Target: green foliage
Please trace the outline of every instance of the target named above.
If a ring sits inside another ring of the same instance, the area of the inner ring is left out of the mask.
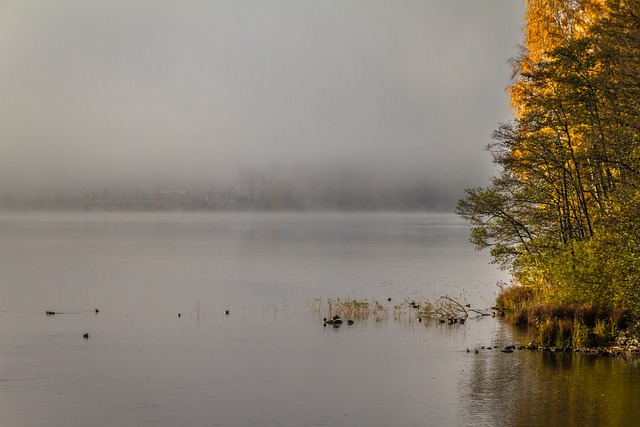
[[[601,346],[606,345],[613,340],[613,331],[609,323],[602,319],[598,319],[593,329],[593,340],[596,345]]]
[[[585,325],[580,320],[576,319],[573,324],[572,333],[572,345],[575,347],[585,347],[590,344],[589,337],[589,328]]]
[[[590,302],[574,303],[553,303],[548,300],[548,292],[533,286],[514,285],[502,289],[497,299],[498,309],[504,313],[506,319],[524,327],[528,327],[533,334],[536,341],[544,345],[560,347],[576,347],[603,346],[611,343],[619,331],[628,328],[629,312],[612,306],[613,305],[595,304]]]
[[[591,305],[624,311],[628,308],[634,316],[640,317],[640,187],[640,28],[638,17],[640,0],[605,2],[603,9],[592,2],[578,2],[570,20],[558,3],[542,3],[531,0],[527,2],[527,48],[513,62],[513,81],[509,91],[516,116],[512,122],[500,125],[487,148],[500,171],[486,188],[468,189],[466,197],[458,202],[457,212],[472,225],[471,240],[478,249],[489,249],[495,262],[512,273],[522,287],[504,294],[504,303],[531,325],[533,316],[542,315],[533,308],[542,305],[582,306]],[[591,335],[586,339],[580,323],[567,326],[543,316],[536,323],[542,338],[551,335],[562,341],[592,342],[606,340],[605,323],[587,325]],[[545,30],[557,28],[557,22],[563,22],[561,30],[553,33],[547,46],[544,41]],[[567,338],[569,328],[573,330],[571,338]]]
[[[562,304],[576,304],[593,303],[603,305],[609,304],[614,298],[614,291],[610,278],[606,274],[606,266],[603,261],[600,242],[595,238],[584,241],[573,241],[550,254],[545,257],[545,267],[544,271],[546,282],[550,284],[549,291],[551,301]]]

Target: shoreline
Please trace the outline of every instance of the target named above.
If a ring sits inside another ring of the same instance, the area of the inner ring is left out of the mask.
[[[614,343],[608,346],[582,347],[566,347],[552,346],[531,342],[525,346],[518,347],[518,349],[544,352],[561,353],[574,353],[587,354],[605,357],[636,357],[640,356],[640,339],[635,336],[628,335],[622,332],[616,339]]]

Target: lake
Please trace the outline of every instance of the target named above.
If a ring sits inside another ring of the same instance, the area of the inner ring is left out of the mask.
[[[636,360],[522,351],[505,354],[498,349],[526,339],[521,333],[491,317],[472,318],[463,325],[418,321],[410,311],[393,309],[404,301],[432,300],[445,294],[480,310],[493,306],[499,283],[509,277],[490,264],[487,253],[475,251],[468,241],[469,228],[453,214],[418,213],[88,213],[0,212],[0,425],[5,426],[398,426],[538,426],[635,425],[640,415],[640,369]],[[378,301],[388,312],[388,316],[361,318],[337,328],[323,325],[329,299]]]

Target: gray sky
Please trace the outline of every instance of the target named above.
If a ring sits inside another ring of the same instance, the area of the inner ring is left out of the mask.
[[[506,62],[521,41],[523,3],[518,0],[228,0],[102,0],[0,0],[0,192],[99,189],[107,186],[180,188],[225,185],[236,177],[239,166],[255,165],[266,170],[285,171],[292,167],[343,165],[370,171],[392,180],[428,180],[454,189],[485,184],[492,172],[489,155],[482,150],[499,122],[511,118],[506,94],[509,72]]]

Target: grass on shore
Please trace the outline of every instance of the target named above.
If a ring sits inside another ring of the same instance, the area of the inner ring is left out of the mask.
[[[515,284],[508,287],[503,287],[496,301],[496,306],[501,316],[515,324],[529,329],[535,337],[535,341],[543,345],[574,348],[607,346],[613,342],[618,333],[629,328],[631,315],[628,310],[591,303],[581,304],[557,304],[546,301],[544,293],[535,287]]]

